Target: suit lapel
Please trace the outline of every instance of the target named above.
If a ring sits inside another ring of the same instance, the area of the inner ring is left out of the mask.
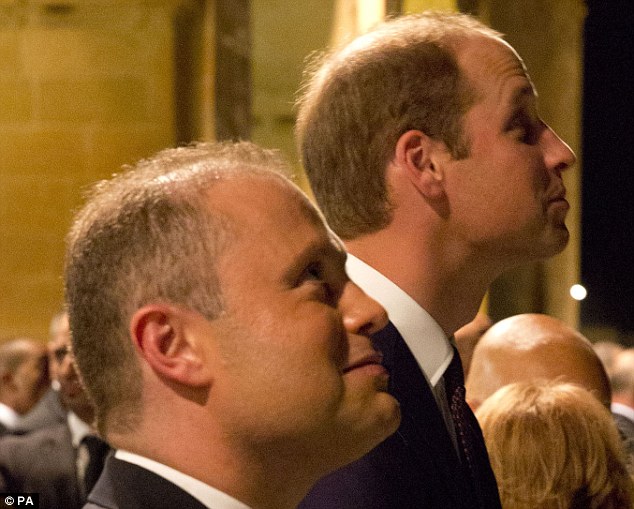
[[[166,507],[182,509],[207,509],[202,503],[177,486],[165,479],[143,468],[128,462],[122,461],[110,456],[107,460],[101,477],[88,497],[88,501],[103,507],[114,509],[155,509],[161,507]]]
[[[416,459],[418,463],[426,464],[433,463],[433,469],[441,479],[448,480],[447,492],[455,496],[455,507],[461,507],[464,503],[463,497],[464,489],[470,482],[463,469],[430,386],[418,364],[402,337],[393,324],[389,323],[387,327],[373,337],[374,346],[383,352],[385,365],[390,373],[390,391],[401,405],[403,420],[397,432],[404,445]]]

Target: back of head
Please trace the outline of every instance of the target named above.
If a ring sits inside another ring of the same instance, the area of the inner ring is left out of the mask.
[[[35,340],[28,338],[15,338],[0,345],[0,401],[11,407],[19,414],[25,414],[33,407],[48,388],[48,370],[45,347]]]
[[[615,356],[610,376],[613,392],[615,402],[619,402],[634,407],[634,348],[629,348],[623,350]]]
[[[612,341],[598,341],[593,343],[593,348],[603,364],[609,376],[610,376],[615,357],[624,349],[624,347],[617,343]]]
[[[320,58],[309,73],[299,103],[297,134],[302,160],[317,200],[333,230],[344,239],[350,239],[379,230],[390,222],[389,194],[385,181],[385,169],[392,157],[398,138],[408,130],[417,129],[444,142],[454,157],[464,157],[467,151],[462,137],[461,118],[474,100],[474,93],[462,73],[455,58],[455,44],[461,39],[475,35],[496,37],[500,35],[467,15],[428,12],[389,20],[346,46]]]
[[[223,215],[210,212],[204,202],[206,190],[221,181],[242,175],[259,175],[263,178],[284,178],[269,171],[283,167],[277,155],[246,142],[237,144],[200,144],[163,151],[110,180],[97,184],[83,209],[77,214],[67,240],[65,287],[74,353],[88,391],[97,408],[97,421],[103,434],[108,426],[122,432],[135,426],[141,399],[141,372],[128,331],[131,314],[146,303],[155,301],[183,305],[213,320],[222,310],[223,304],[214,262],[231,237],[231,226]]]
[[[561,384],[545,381],[516,383],[503,387],[483,403],[475,412],[482,429],[498,484],[503,507],[517,509],[542,509],[599,508],[612,509],[632,507],[633,484],[627,470],[618,432],[609,412],[583,388],[573,384]]]
[[[475,407],[500,388],[511,383],[540,379],[557,380],[578,384],[592,393],[609,409],[611,398],[610,384],[602,364],[592,348],[591,343],[577,331],[558,319],[543,314],[521,314],[502,320],[494,325],[484,334],[475,348],[471,364],[471,369],[466,383],[467,397],[471,405]]]
[[[33,355],[34,350],[37,346],[37,343],[33,340],[26,338],[15,338],[7,341],[0,345],[0,374],[6,372],[13,373],[28,359]]]

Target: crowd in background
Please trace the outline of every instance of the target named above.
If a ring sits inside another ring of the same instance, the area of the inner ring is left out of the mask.
[[[631,508],[634,498],[634,350],[606,344],[592,345],[582,334],[554,318],[537,314],[517,315],[494,323],[477,311],[490,283],[506,269],[561,252],[570,238],[564,222],[568,209],[562,175],[576,160],[571,150],[538,115],[535,91],[521,59],[499,34],[468,16],[428,13],[389,21],[320,61],[307,81],[299,106],[297,131],[303,163],[320,209],[279,172],[281,164],[272,153],[249,143],[200,143],[163,151],[97,186],[70,228],[65,273],[66,309],[53,317],[48,348],[27,338],[7,339],[0,348],[0,493],[39,493],[41,507],[49,509],[98,508],[364,509]]]
[[[626,348],[617,343],[602,341],[593,344],[577,331],[554,318],[544,315],[530,314],[511,317],[494,324],[485,314],[479,313],[475,319],[456,333],[456,342],[463,358],[473,359],[463,365],[467,375],[467,397],[481,425],[504,506],[517,509],[541,507],[630,507],[632,494],[631,479],[634,475],[634,348]],[[73,365],[67,313],[61,311],[52,318],[48,346],[27,338],[7,339],[0,347],[0,493],[40,493],[41,507],[70,509],[82,507],[111,449],[99,439],[93,426],[94,410]],[[87,447],[91,439],[101,445]],[[565,505],[573,497],[573,506]]]

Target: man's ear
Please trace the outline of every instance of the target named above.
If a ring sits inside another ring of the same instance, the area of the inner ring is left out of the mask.
[[[139,352],[153,371],[159,375],[175,382],[194,387],[202,387],[211,384],[210,368],[206,365],[204,355],[194,328],[190,327],[191,313],[176,306],[164,304],[149,304],[137,310],[132,317],[130,324],[130,334]]]
[[[1,376],[0,378],[1,378],[2,385],[6,387],[10,386],[14,387],[15,385],[14,375],[13,373],[8,371],[4,371]]]
[[[431,138],[419,130],[408,130],[398,139],[395,152],[395,162],[402,170],[406,176],[421,194],[426,197],[432,199],[440,198],[444,193],[444,171],[439,163],[440,155],[443,151],[444,144]]]

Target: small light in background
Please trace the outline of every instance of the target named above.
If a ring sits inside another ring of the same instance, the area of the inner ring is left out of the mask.
[[[586,298],[587,295],[587,291],[585,287],[580,284],[574,284],[570,289],[570,295],[571,295],[573,299],[580,301]]]

